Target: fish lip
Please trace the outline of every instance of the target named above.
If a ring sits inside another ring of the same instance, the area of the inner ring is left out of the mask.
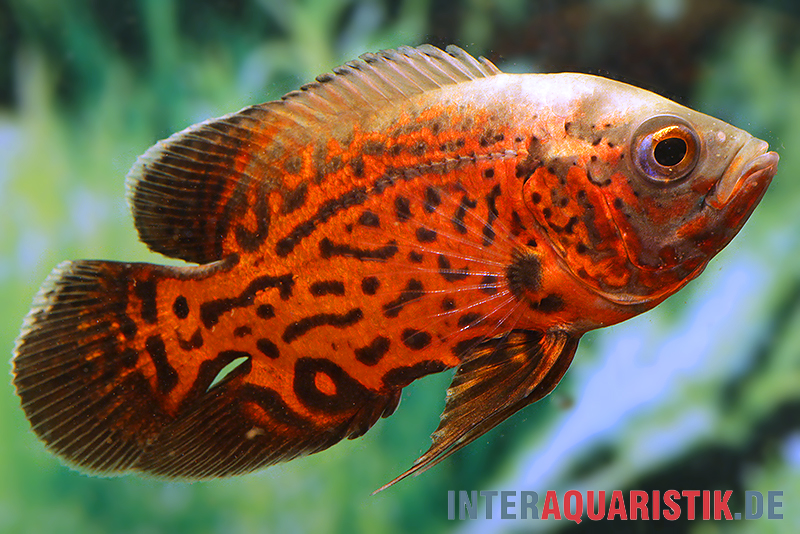
[[[707,205],[715,209],[722,209],[730,202],[737,197],[738,193],[749,184],[753,185],[746,190],[752,190],[753,186],[759,189],[766,188],[777,171],[779,156],[776,152],[768,152],[769,144],[757,138],[750,138],[739,150],[712,192],[705,200]]]

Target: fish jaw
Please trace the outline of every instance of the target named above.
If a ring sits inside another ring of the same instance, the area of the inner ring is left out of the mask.
[[[706,205],[717,210],[722,210],[731,202],[748,205],[751,211],[763,195],[777,171],[779,157],[776,152],[768,152],[768,143],[756,138],[751,138],[738,152],[710,195],[706,199]]]

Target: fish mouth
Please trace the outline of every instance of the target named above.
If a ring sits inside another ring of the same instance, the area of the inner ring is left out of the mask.
[[[764,141],[752,137],[736,154],[724,174],[717,183],[716,187],[706,199],[706,205],[716,209],[722,209],[733,199],[739,196],[739,193],[759,191],[763,193],[776,173],[779,160],[779,155],[775,152],[768,152],[769,145]]]

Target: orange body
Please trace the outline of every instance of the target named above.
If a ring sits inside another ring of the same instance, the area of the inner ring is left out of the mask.
[[[750,136],[690,110],[669,131],[692,127],[683,141],[698,159],[671,190],[640,174],[656,168],[639,159],[659,157],[659,151],[642,152],[632,129],[655,112],[676,112],[657,96],[616,82],[578,75],[532,78],[500,74],[493,65],[454,49],[448,54],[431,47],[365,56],[285,98],[190,128],[151,148],[128,177],[130,198],[139,235],[155,251],[203,265],[180,267],[79,261],[59,266],[41,292],[17,346],[15,383],[36,432],[57,452],[82,467],[107,473],[134,469],[160,475],[197,478],[238,473],[325,448],[344,437],[356,437],[396,408],[403,386],[427,374],[458,366],[434,445],[406,474],[428,467],[551,390],[569,366],[580,336],[591,329],[616,323],[651,308],[688,282],[735,235],[769,183],[778,156],[736,176],[740,198],[730,216],[724,202],[710,215],[704,203],[730,184],[720,177]],[[724,128],[737,149],[711,155],[709,142]],[[663,174],[670,181],[690,157],[685,154]]]

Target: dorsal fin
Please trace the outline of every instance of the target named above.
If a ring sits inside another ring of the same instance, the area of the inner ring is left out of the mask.
[[[445,52],[428,44],[416,48],[406,47],[365,55],[340,67],[276,101],[249,107],[238,112],[192,126],[154,145],[137,160],[127,177],[128,196],[140,238],[151,250],[190,262],[209,263],[234,253],[252,251],[266,239],[272,215],[266,197],[279,187],[281,170],[274,155],[294,152],[347,123],[384,107],[433,89],[501,73],[494,65],[484,58],[475,59],[459,48],[450,45]],[[249,209],[253,212],[249,223],[240,223]]]

